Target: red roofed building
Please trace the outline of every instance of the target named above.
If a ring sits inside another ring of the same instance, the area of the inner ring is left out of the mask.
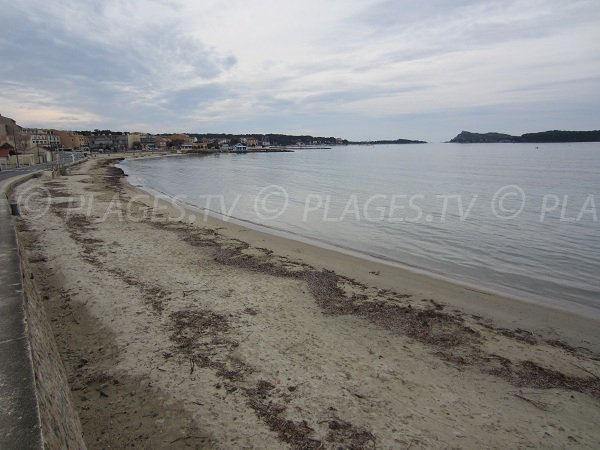
[[[10,152],[14,149],[10,144],[6,143],[0,145],[0,170],[6,168],[9,162],[10,156]]]

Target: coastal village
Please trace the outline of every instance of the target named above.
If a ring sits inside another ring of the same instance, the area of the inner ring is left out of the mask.
[[[314,138],[310,136],[266,135],[257,136],[251,135],[227,135],[223,134],[205,135],[197,135],[181,133],[165,134],[153,134],[138,132],[127,132],[106,130],[82,131],[73,131],[22,127],[14,119],[0,115],[0,170],[17,167],[54,162],[59,158],[59,152],[78,152],[82,153],[95,152],[151,151],[184,153],[270,151],[288,151],[292,148],[332,146],[346,144],[345,140],[337,138]]]

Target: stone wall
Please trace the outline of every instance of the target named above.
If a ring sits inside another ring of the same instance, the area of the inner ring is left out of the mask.
[[[43,302],[43,298],[36,286],[33,273],[30,267],[26,251],[19,242],[19,251],[21,258],[21,264],[25,314],[27,321],[27,333],[30,345],[42,428],[42,432],[45,448],[52,449],[85,449],[80,421],[71,401],[71,394],[66,374],[55,340],[53,332],[46,315]]]
[[[29,261],[30,254],[21,241],[17,232],[17,242],[22,276],[23,306],[34,374],[34,379],[40,417],[44,447],[48,449],[86,449],[79,417],[73,406],[65,369],[60,356],[51,326],[46,315],[43,298],[43,294],[39,291],[32,268]],[[8,193],[7,197],[11,199],[12,189],[18,184],[38,175],[30,174],[10,184],[6,189]]]

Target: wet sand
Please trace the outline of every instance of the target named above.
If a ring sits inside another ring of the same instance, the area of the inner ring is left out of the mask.
[[[214,219],[190,221],[190,214],[127,185],[109,158],[99,158],[75,167],[67,177],[34,179],[18,187],[17,194],[39,189],[40,195],[31,197],[17,225],[39,284],[47,294],[46,303],[89,448],[125,447],[180,448],[438,448],[595,447],[600,441],[600,370],[598,321],[472,289],[394,267],[271,235]],[[48,204],[47,214],[37,214]]]

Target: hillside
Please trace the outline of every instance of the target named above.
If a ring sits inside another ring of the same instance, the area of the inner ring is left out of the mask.
[[[569,131],[553,130],[543,132],[531,133],[527,133],[520,136],[514,136],[495,132],[485,133],[475,133],[463,131],[450,141],[452,143],[550,143],[573,142],[600,142],[600,130],[590,131]]]

